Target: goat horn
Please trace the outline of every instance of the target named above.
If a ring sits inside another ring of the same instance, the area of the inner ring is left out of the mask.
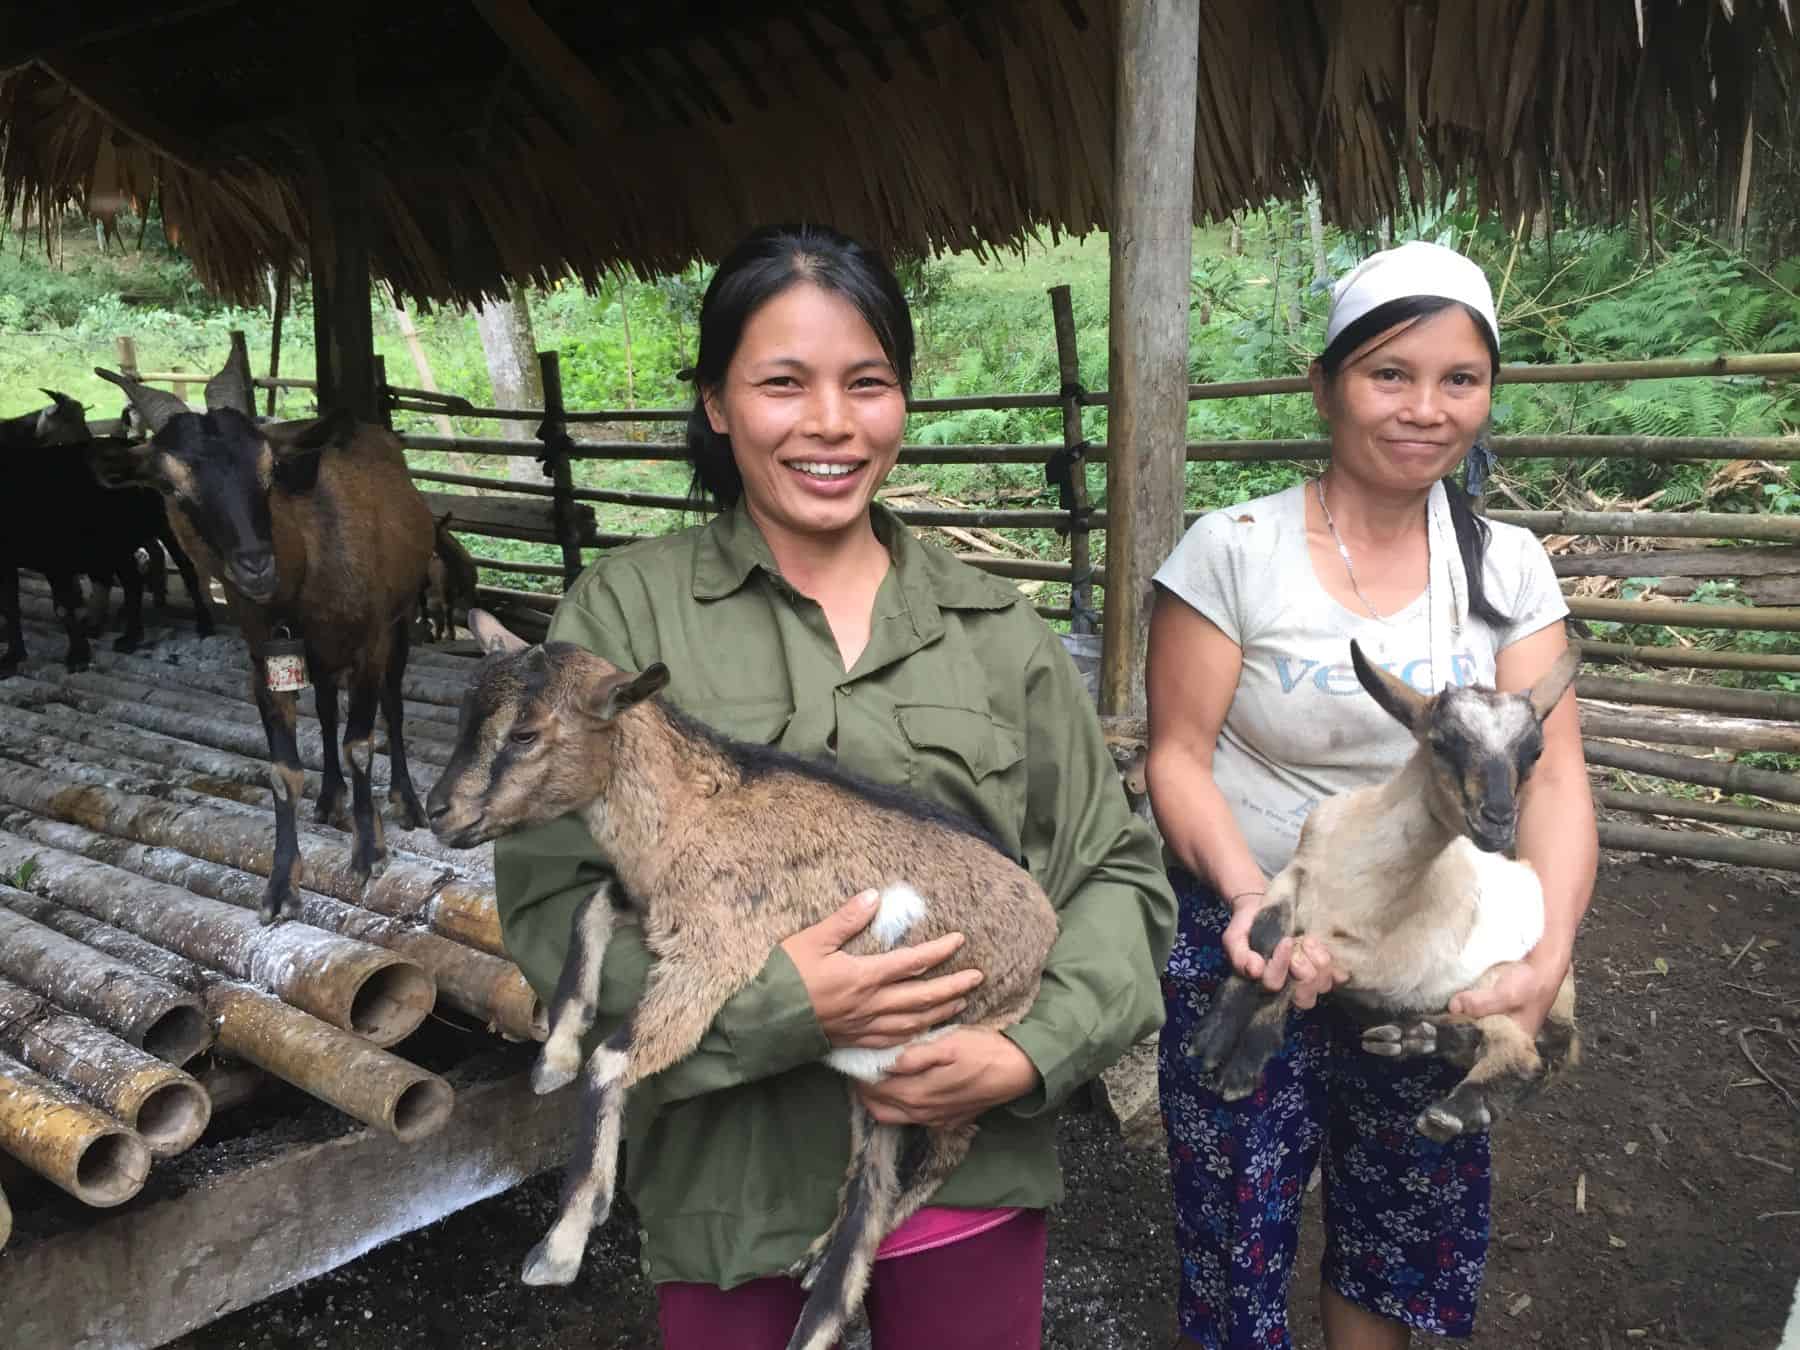
[[[254,421],[254,411],[250,372],[246,353],[243,347],[234,342],[231,353],[223,367],[205,385],[205,404],[209,411],[230,408]]]
[[[191,412],[186,404],[171,393],[149,387],[133,377],[96,367],[95,374],[121,388],[144,421],[151,434],[157,434],[174,416]]]

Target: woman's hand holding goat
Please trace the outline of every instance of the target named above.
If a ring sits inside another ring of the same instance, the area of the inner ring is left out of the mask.
[[[1276,993],[1287,987],[1291,990],[1295,1006],[1303,1010],[1312,1008],[1321,995],[1328,993],[1346,976],[1334,968],[1330,951],[1315,935],[1303,934],[1297,939],[1284,936],[1266,961],[1249,944],[1250,929],[1264,902],[1261,891],[1234,901],[1233,916],[1223,935],[1224,950],[1234,969],[1248,979],[1260,981],[1269,992]]]
[[[878,911],[876,892],[870,890],[854,897],[829,917],[783,941],[781,945],[798,972],[823,1032],[835,1048],[886,1049],[904,1044],[922,1032],[949,1020],[962,1010],[965,996],[983,981],[980,970],[963,970],[929,979],[922,978],[961,949],[965,938],[958,933],[872,955],[854,955],[842,949],[871,924]]]
[[[1473,1018],[1500,1015],[1511,1016],[1528,1035],[1535,1037],[1543,1025],[1561,986],[1567,970],[1567,962],[1555,971],[1544,969],[1535,951],[1523,960],[1504,964],[1491,973],[1492,983],[1485,988],[1462,991],[1451,999],[1447,1009],[1453,1014]]]
[[[1027,1055],[1002,1033],[987,1028],[961,1027],[927,1044],[915,1046],[904,1052],[879,1084],[858,1083],[855,1088],[869,1114],[883,1124],[954,1125],[970,1122],[987,1110],[1022,1097],[1038,1085],[1039,1075]]]

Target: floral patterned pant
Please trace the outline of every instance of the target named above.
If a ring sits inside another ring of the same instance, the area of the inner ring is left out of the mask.
[[[1182,1048],[1229,968],[1221,944],[1229,906],[1206,884],[1178,870],[1171,877],[1181,906],[1180,927],[1163,982],[1167,1012],[1159,1058],[1162,1109],[1169,1144],[1180,1266],[1179,1319],[1184,1336],[1218,1350],[1289,1348],[1286,1312],[1306,1185],[1317,1162],[1322,1169],[1326,1232],[1323,1277],[1349,1302],[1427,1333],[1465,1338],[1472,1328],[1490,1228],[1489,1139],[1484,1132],[1439,1145],[1412,1129],[1416,1114],[1460,1079],[1460,1071],[1438,1060],[1386,1060],[1362,1052],[1357,1026],[1326,1003],[1290,1018],[1288,1039],[1252,1095],[1236,1103],[1223,1103]]]

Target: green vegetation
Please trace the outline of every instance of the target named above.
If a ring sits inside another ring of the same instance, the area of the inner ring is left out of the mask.
[[[1800,258],[1753,261],[1664,216],[1650,245],[1632,225],[1523,233],[1452,198],[1447,208],[1419,213],[1400,233],[1450,243],[1473,254],[1499,283],[1506,361],[1563,362],[1800,349]],[[259,369],[268,362],[270,315],[209,300],[153,220],[100,248],[89,227],[71,217],[52,266],[33,235],[10,233],[0,255],[0,415],[34,407],[39,386],[62,389],[110,417],[118,395],[90,371],[113,361],[116,336],[134,337],[142,370],[214,368],[232,327],[246,330]],[[1052,391],[1060,384],[1047,287],[1070,285],[1083,384],[1107,386],[1107,240],[1044,240],[1019,255],[914,260],[901,268],[921,339],[916,392],[920,397]],[[1190,290],[1192,380],[1211,382],[1299,374],[1319,347],[1328,295],[1313,283],[1312,249],[1303,208],[1277,204],[1243,219],[1239,252],[1226,225],[1198,229]],[[654,281],[611,279],[595,294],[569,282],[531,298],[537,343],[560,351],[569,407],[677,407],[692,395],[675,373],[691,361],[704,267]],[[1788,435],[1800,430],[1800,379],[1735,378],[1502,387],[1495,399],[1495,428],[1503,434]],[[1508,462],[1497,491],[1519,504],[1800,513],[1800,490],[1783,467],[1548,460]],[[1302,439],[1319,433],[1309,398],[1293,395],[1192,403],[1186,431],[1191,439]],[[895,478],[972,505],[1053,506],[1056,499],[1037,466],[904,467]],[[416,313],[420,342],[439,386],[485,405],[493,397],[473,318],[459,312]],[[1056,411],[976,411],[915,415],[908,439],[925,444],[1047,443],[1061,439]],[[1300,463],[1189,465],[1189,507],[1216,506],[1275,489],[1306,472]],[[581,462],[579,483],[679,496],[688,484],[680,462]],[[414,453],[417,467],[541,481],[530,458]],[[383,294],[371,297],[377,342],[395,384],[419,383],[412,357]],[[311,308],[303,286],[284,324],[281,374],[311,375]],[[645,534],[679,524],[667,511],[597,506],[602,529]],[[1328,272],[1338,275],[1376,245],[1373,238],[1326,232]],[[1721,632],[1692,635],[1703,645],[1792,652],[1786,635]],[[622,422],[590,430],[606,441],[674,437],[678,426]],[[555,561],[544,547],[486,539],[477,552],[506,560]],[[1067,556],[1067,541],[1048,529],[1016,536],[1045,557]],[[1599,636],[1666,642],[1666,630],[1594,624]],[[1743,604],[1731,585],[1707,584],[1695,600]],[[495,423],[453,418],[459,435],[500,435]],[[1104,410],[1085,414],[1088,437],[1105,438]],[[501,584],[550,586],[549,580],[489,574]],[[1044,587],[1039,603],[1066,604],[1066,588]],[[402,413],[400,425],[430,432],[431,418]],[[286,393],[281,410],[301,416],[306,398]],[[1775,676],[1746,682],[1800,688],[1800,680]]]

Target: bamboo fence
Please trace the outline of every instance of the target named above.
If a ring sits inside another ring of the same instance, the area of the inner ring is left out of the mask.
[[[1784,776],[1720,760],[1721,753],[1800,753],[1800,696],[1691,683],[1693,671],[1800,674],[1800,645],[1782,642],[1774,652],[1696,646],[1687,633],[1800,634],[1800,517],[1691,511],[1492,509],[1490,518],[1527,527],[1542,537],[1630,543],[1633,549],[1556,555],[1562,577],[1730,577],[1788,603],[1708,604],[1677,598],[1615,599],[1575,593],[1567,599],[1574,621],[1660,629],[1677,636],[1673,646],[1589,638],[1583,646],[1588,664],[1672,673],[1656,679],[1583,675],[1577,689],[1590,762],[1647,779],[1800,806],[1775,785]],[[456,532],[477,537],[531,539],[559,547],[560,565],[476,556],[489,578],[480,597],[523,633],[542,635],[556,593],[493,582],[494,577],[571,579],[593,552],[646,536],[600,532],[588,507],[603,504],[678,514],[707,510],[678,495],[575,485],[574,460],[681,462],[686,452],[680,441],[575,440],[570,430],[589,424],[685,424],[688,409],[571,410],[564,406],[556,353],[541,355],[547,406],[539,411],[483,407],[434,391],[383,385],[387,410],[510,422],[542,416],[535,440],[400,433],[407,448],[539,460],[542,480],[415,468],[414,478],[429,489],[473,489],[477,495],[432,495],[435,508],[454,509]],[[1043,465],[1057,508],[981,509],[890,502],[901,521],[981,546],[973,531],[1056,530],[1069,538],[1069,561],[1024,557],[984,547],[957,550],[972,565],[1009,580],[1067,585],[1070,602],[1038,611],[1079,633],[1104,630],[1105,563],[1094,563],[1093,534],[1132,523],[1091,504],[1087,468],[1108,462],[1110,446],[1085,439],[1082,410],[1109,406],[1110,393],[1083,389],[1066,287],[1049,292],[1063,387],[1051,392],[913,400],[915,413],[1037,408],[1062,414],[1061,440],[1027,445],[905,445],[900,463]],[[1784,465],[1800,461],[1797,438],[1541,435],[1492,438],[1500,459],[1621,457],[1661,463],[1745,460]],[[1783,831],[1786,811],[1684,800],[1658,791],[1605,790],[1602,806],[1687,824],[1688,828],[1608,831],[1617,846],[1677,856],[1719,856],[1716,831],[1731,828]],[[1501,382],[1546,384],[1699,377],[1767,378],[1800,375],[1800,353],[1501,368]],[[1326,455],[1322,440],[1190,442],[1188,462],[1311,462]],[[1190,385],[1189,401],[1305,394],[1305,377]],[[1736,839],[1732,857],[1800,871],[1800,846],[1760,838]],[[266,389],[307,389],[307,380],[258,380]],[[92,695],[129,699],[136,690],[93,686]],[[192,380],[193,375],[166,371],[141,378]]]

